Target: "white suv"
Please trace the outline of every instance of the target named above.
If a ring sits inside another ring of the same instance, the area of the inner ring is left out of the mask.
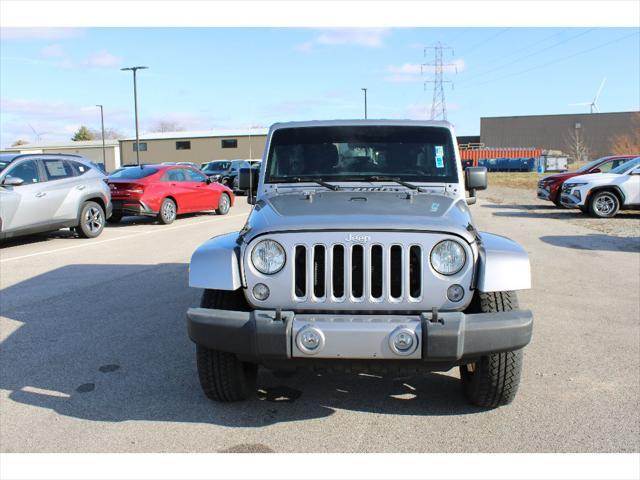
[[[605,173],[590,174],[571,178],[562,184],[561,195],[561,204],[568,208],[579,208],[585,213],[589,213],[596,217],[613,217],[621,209],[640,209],[640,157],[636,157]]]

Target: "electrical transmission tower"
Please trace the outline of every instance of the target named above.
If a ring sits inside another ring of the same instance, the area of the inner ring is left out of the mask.
[[[425,47],[424,52],[425,58],[430,50],[434,50],[434,63],[423,63],[421,67],[423,74],[425,67],[433,67],[433,79],[425,81],[424,86],[426,91],[427,85],[433,83],[433,94],[430,119],[435,120],[447,120],[447,115],[446,104],[444,90],[444,83],[451,84],[453,89],[453,82],[449,80],[443,80],[443,74],[445,69],[453,67],[457,74],[457,65],[451,63],[443,64],[444,51],[449,51],[454,55],[453,49],[437,41],[436,45]]]

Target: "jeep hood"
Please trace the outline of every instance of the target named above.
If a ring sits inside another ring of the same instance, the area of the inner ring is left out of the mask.
[[[475,240],[474,232],[467,229],[472,223],[468,207],[464,200],[447,194],[421,193],[411,193],[400,191],[361,192],[349,191],[326,192],[322,191],[310,195],[302,193],[287,193],[261,199],[256,205],[247,222],[247,237],[254,237],[261,234],[273,232],[310,230],[315,231],[335,230],[360,231],[383,230],[411,230],[448,232],[462,237],[470,243]]]

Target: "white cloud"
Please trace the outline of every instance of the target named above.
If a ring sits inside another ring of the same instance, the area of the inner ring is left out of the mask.
[[[412,82],[417,82],[426,80],[428,75],[434,73],[435,70],[434,66],[418,64],[406,63],[401,65],[388,65],[386,70],[389,75],[385,76],[385,81],[397,83]],[[443,71],[446,73],[458,73],[464,70],[465,65],[463,59],[457,59],[444,66]]]
[[[54,40],[74,38],[82,36],[84,32],[82,29],[72,28],[28,28],[4,27],[0,29],[0,38],[3,40]]]
[[[59,44],[52,44],[40,49],[40,53],[43,57],[50,58],[62,57],[66,55],[63,47]]]
[[[95,53],[82,60],[81,64],[89,67],[106,68],[116,67],[122,65],[124,58],[114,55],[109,52],[105,50],[100,51]]]
[[[316,46],[326,46],[349,45],[373,48],[378,48],[382,46],[384,38],[389,34],[390,30],[386,28],[333,28],[324,30],[313,39],[296,46],[296,50],[304,52],[309,52]]]

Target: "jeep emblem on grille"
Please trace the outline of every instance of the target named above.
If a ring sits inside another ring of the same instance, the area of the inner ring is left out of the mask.
[[[370,241],[371,237],[368,235],[360,234],[356,234],[350,233],[348,237],[344,240],[348,242],[353,242],[366,243]]]

